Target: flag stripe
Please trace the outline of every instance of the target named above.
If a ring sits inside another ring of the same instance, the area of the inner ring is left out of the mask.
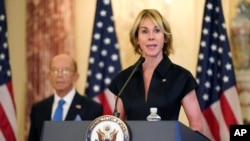
[[[207,117],[206,118],[205,114],[202,115],[203,123],[203,132],[206,133],[207,137],[209,137],[211,141],[215,141],[215,139],[213,137],[212,132],[211,132],[209,127],[210,123],[206,121],[209,121]]]
[[[10,98],[11,96],[12,105],[13,103],[13,108],[15,111],[16,113],[16,108],[14,100],[14,95],[13,91],[12,82],[10,81],[6,83],[6,86],[9,93]]]
[[[213,112],[209,107],[208,109],[204,110],[203,113],[205,120],[206,118],[207,126],[208,126],[210,131],[211,131],[212,137],[217,141],[219,141],[219,134],[218,136],[219,130],[219,126],[216,118]]]
[[[5,139],[3,135],[2,130],[0,130],[0,140],[2,141],[6,140]]]
[[[10,141],[14,141],[15,139],[15,133],[14,135],[13,130],[10,125],[11,124],[9,120],[8,121],[8,116],[7,116],[5,111],[2,105],[0,105],[0,116],[1,114],[0,119],[1,123],[0,121],[0,127],[2,130],[2,131],[4,138],[3,140]]]
[[[100,102],[101,104],[102,102],[103,108],[103,112],[106,113],[112,113],[112,110],[110,109],[112,109],[109,104],[106,96],[104,92],[98,95],[98,99]]]
[[[219,127],[215,137],[216,139],[216,141],[228,141],[228,140],[224,138],[229,138],[229,130],[227,129],[227,125],[225,124],[229,124],[224,121],[224,116],[226,116],[222,114],[221,101],[220,99],[219,101],[214,103],[211,107],[212,112],[213,112],[216,119],[216,126],[218,126]],[[210,123],[210,122],[209,120],[209,124],[211,124],[211,126],[214,126],[214,123]],[[212,128],[211,130],[213,130]]]
[[[2,85],[4,86],[0,86],[0,93],[1,91],[0,98],[0,114],[1,112],[0,127],[2,128],[0,128],[4,134],[5,137],[8,138],[12,138],[16,137],[17,133],[16,132],[17,127],[16,126],[16,114],[14,104],[13,105],[13,100],[10,93],[9,92],[8,87],[6,87],[6,85]],[[10,85],[9,82],[7,85]]]
[[[112,112],[114,110],[115,102],[114,97],[110,95],[113,94],[107,89],[105,89],[104,94],[105,92],[105,96],[111,109]]]
[[[240,106],[236,106],[239,105],[240,105],[239,96],[237,94],[238,92],[236,87],[232,87],[225,92],[225,97],[228,102],[228,104],[231,106],[229,106],[232,111],[231,114],[232,112],[232,117],[233,115],[236,121],[234,122],[229,122],[232,123],[237,123],[242,124],[242,121],[241,110]]]
[[[8,119],[11,125],[15,130],[16,128],[16,116],[15,109],[12,98],[10,95],[11,95],[8,90],[6,86],[0,86],[0,93],[1,91],[0,100],[1,106],[3,110],[7,116],[7,117],[6,121]]]
[[[223,94],[221,97],[220,104],[221,102],[221,107],[222,115],[224,115],[224,119],[225,123],[228,123],[229,123],[229,124],[227,124],[227,130],[230,130],[230,122],[231,123],[237,123],[237,121],[234,115],[234,113],[231,108],[231,107],[226,98],[226,94]]]

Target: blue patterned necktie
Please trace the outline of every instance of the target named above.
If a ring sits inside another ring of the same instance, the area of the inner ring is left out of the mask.
[[[58,105],[54,114],[53,121],[62,121],[63,109],[63,105],[65,102],[62,98],[60,101],[59,99]]]

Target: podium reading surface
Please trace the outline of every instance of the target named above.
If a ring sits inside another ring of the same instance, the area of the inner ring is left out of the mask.
[[[180,122],[178,121],[127,121],[125,122],[128,128],[130,137],[130,141],[156,141],[154,140],[161,141],[209,141],[209,139],[199,133],[192,130]],[[57,122],[49,121],[45,121],[42,135],[41,140],[42,141],[86,141],[86,133],[88,129],[88,127],[91,122],[92,121],[67,121]]]

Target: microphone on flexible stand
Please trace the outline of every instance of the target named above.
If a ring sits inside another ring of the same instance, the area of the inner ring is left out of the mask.
[[[117,95],[116,99],[115,104],[113,115],[114,116],[119,117],[120,114],[117,110],[117,106],[118,100],[125,88],[132,77],[138,68],[140,64],[141,65],[145,60],[145,58],[141,56],[135,65],[135,66],[128,78],[122,87],[120,91]]]

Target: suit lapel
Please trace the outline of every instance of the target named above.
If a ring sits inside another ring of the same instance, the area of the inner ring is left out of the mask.
[[[73,99],[71,104],[67,115],[65,120],[75,120],[75,119],[77,115],[78,114],[79,114],[82,108],[81,102],[79,101],[81,101],[81,97],[80,95],[76,93]]]

